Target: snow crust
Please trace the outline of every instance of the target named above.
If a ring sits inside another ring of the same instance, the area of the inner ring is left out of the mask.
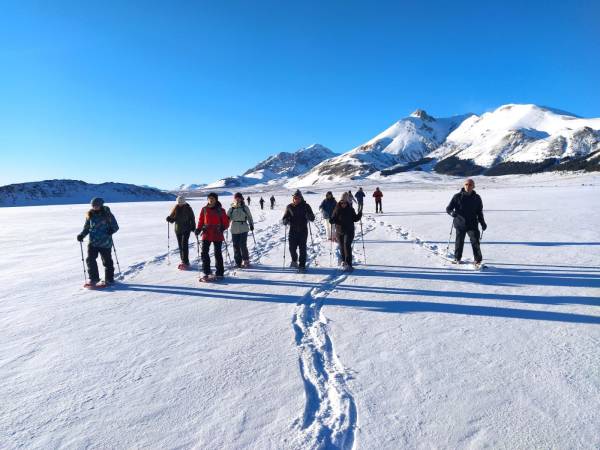
[[[290,191],[274,189],[277,209],[261,211],[253,202],[256,244],[249,238],[253,269],[228,273],[225,284],[209,285],[197,283],[196,247],[192,246],[193,271],[179,272],[173,235],[168,254],[166,217],[171,205],[163,202],[109,204],[122,229],[114,236],[123,273],[119,284],[109,291],[83,291],[80,248],[74,237],[82,228],[86,206],[70,205],[0,209],[0,282],[0,399],[0,440],[3,448],[358,448],[375,449],[428,448],[598,448],[600,423],[600,230],[600,175],[551,175],[475,177],[477,192],[482,196],[488,227],[481,246],[488,270],[476,273],[466,265],[451,265],[443,258],[451,226],[444,208],[463,180],[434,174],[404,173],[382,180],[361,180],[367,194],[363,221],[364,253],[359,223],[354,248],[357,270],[347,275],[334,269],[335,250],[325,239],[325,226],[318,216],[309,239],[309,272],[301,276],[283,267],[284,227],[279,223]],[[384,214],[375,216],[371,193],[376,185],[382,187]],[[305,197],[316,212],[326,187],[316,186]],[[33,224],[44,231],[33,238],[23,231]],[[349,182],[333,189],[336,196],[357,185]],[[190,202],[196,214],[204,202]],[[472,259],[468,241],[464,259]]]

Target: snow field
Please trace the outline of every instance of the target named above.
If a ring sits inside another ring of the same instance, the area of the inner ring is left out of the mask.
[[[585,187],[559,180],[556,185],[524,189],[512,182],[486,185],[481,189],[488,226],[481,248],[489,269],[481,272],[447,264],[439,255],[446,247],[451,220],[443,211],[455,189],[410,184],[384,185],[384,215],[374,215],[371,197],[367,197],[363,222],[366,256],[362,250],[359,225],[354,248],[356,271],[346,275],[330,267],[330,249],[319,214],[309,239],[309,273],[300,275],[283,266],[284,227],[278,222],[289,197],[278,193],[276,209],[260,211],[255,194],[252,205],[257,246],[249,235],[253,267],[248,270],[230,270],[224,284],[198,284],[195,241],[191,249],[192,271],[179,272],[175,238],[171,235],[171,265],[167,263],[165,222],[171,203],[111,204],[122,230],[114,236],[123,272],[121,283],[108,291],[82,291],[83,273],[76,235],[81,229],[86,206],[78,205],[3,209],[0,310],[0,398],[4,399],[0,424],[0,441],[5,448],[463,448],[501,447],[512,448],[598,448],[600,384],[599,344],[600,243],[597,182]],[[305,195],[315,212],[323,196]],[[470,245],[465,243],[464,258],[471,259]],[[192,201],[196,215],[204,202]]]

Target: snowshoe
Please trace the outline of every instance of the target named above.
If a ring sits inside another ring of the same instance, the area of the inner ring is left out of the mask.
[[[223,276],[225,275],[218,275],[214,277],[213,281],[220,282],[218,281],[223,281],[225,277]]]
[[[292,268],[298,268],[298,263],[295,261],[293,261],[291,262],[289,267]]]
[[[181,263],[178,265],[178,269],[181,270],[183,270],[184,271],[189,269],[190,267],[190,265],[189,264]]]
[[[205,275],[199,278],[200,283],[201,282],[211,282],[215,281],[215,277],[212,275]]]
[[[248,260],[244,260],[241,265],[242,268],[249,268],[250,266],[250,261]]]
[[[102,289],[107,287],[107,285],[106,283],[102,281],[98,282],[91,282],[91,281],[84,284],[84,288],[92,290],[97,289]]]
[[[306,267],[298,267],[298,269],[297,269],[299,274],[303,274],[306,273]]]

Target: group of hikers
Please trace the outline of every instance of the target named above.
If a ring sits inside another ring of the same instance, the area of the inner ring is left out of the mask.
[[[270,209],[274,209],[276,200],[274,196],[272,195],[270,198]],[[259,202],[261,210],[264,210],[264,207],[265,201],[261,195]],[[251,198],[249,195],[246,199],[247,205],[250,206],[251,202]]]
[[[208,193],[207,204],[201,208],[197,222],[192,208],[183,196],[178,196],[175,205],[166,218],[167,223],[174,225],[181,261],[178,269],[185,270],[190,267],[189,254],[189,236],[194,232],[200,249],[203,275],[199,280],[204,282],[221,280],[224,276],[223,243],[228,246],[225,231],[229,230],[233,248],[235,268],[247,268],[251,265],[247,242],[249,233],[254,231],[254,221],[249,206],[251,199],[238,192],[234,196],[233,202],[226,212],[222,205],[217,193]],[[87,212],[84,230],[76,237],[80,244],[89,233],[88,254],[86,260],[89,277],[85,287],[96,287],[114,282],[114,267],[112,259],[113,240],[112,235],[120,229],[114,216],[101,198],[93,198],[91,204],[92,208]],[[366,195],[361,187],[353,196],[351,191],[343,192],[339,201],[335,199],[332,192],[328,191],[319,208],[326,226],[327,239],[338,244],[341,268],[345,271],[353,271],[352,247],[355,236],[355,223],[361,221]],[[474,190],[474,181],[467,178],[461,191],[453,196],[445,211],[453,217],[453,226],[456,230],[454,262],[460,262],[466,234],[470,238],[476,265],[482,261],[478,223],[486,230],[481,198]],[[315,215],[311,207],[305,200],[299,189],[292,194],[292,201],[286,207],[282,219],[291,260],[290,266],[302,273],[306,271],[308,235],[311,231],[310,223],[315,221]],[[382,213],[382,193],[378,186],[373,193],[376,212]],[[99,254],[105,269],[105,279],[101,284],[96,259]],[[211,269],[210,251],[211,243],[214,251],[215,273]],[[271,210],[275,205],[275,196],[270,196]],[[265,200],[259,199],[262,209]]]

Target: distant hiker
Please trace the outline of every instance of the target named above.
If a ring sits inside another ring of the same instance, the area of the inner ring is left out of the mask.
[[[273,209],[274,209],[275,203],[275,197],[272,195],[270,198],[270,208]]]
[[[244,202],[243,194],[237,192],[234,197],[234,201],[228,211],[227,214],[231,222],[231,233],[234,252],[234,258],[236,267],[249,267],[250,264],[247,243],[248,232],[254,230],[254,225],[252,216],[249,208]]]
[[[382,200],[383,194],[378,186],[376,189],[373,194],[373,196],[375,199],[376,214],[377,213],[382,213]]]
[[[292,201],[286,208],[282,221],[285,226],[289,225],[289,249],[292,261],[289,267],[297,267],[300,272],[304,272],[306,263],[307,251],[308,225],[308,221],[314,221],[315,217],[310,205],[306,203],[299,189],[298,190],[293,194]],[[298,248],[299,250],[299,259],[298,256]]]
[[[359,188],[356,194],[355,193],[355,198],[357,202],[358,206],[358,210],[360,213],[363,209],[363,207],[364,199],[366,195],[364,192],[362,187],[359,187]]]
[[[319,207],[323,218],[326,224],[327,234],[328,241],[329,240],[335,241],[335,224],[331,223],[330,221],[333,211],[336,206],[337,202],[334,197],[331,191],[328,191],[325,198],[322,202]]]
[[[261,196],[259,201],[260,205],[262,211],[264,209],[264,205],[265,201]]]
[[[86,262],[88,270],[89,280],[85,287],[95,287],[100,281],[98,268],[96,260],[99,253],[105,270],[104,284],[109,284],[114,282],[114,267],[112,257],[112,250],[113,244],[112,235],[118,231],[119,227],[115,218],[108,207],[104,205],[104,199],[96,197],[91,200],[91,204],[92,208],[86,213],[83,231],[77,237],[77,241],[82,242],[89,233],[89,239]]]
[[[454,259],[454,263],[459,263],[462,257],[465,235],[467,233],[470,239],[474,257],[475,265],[481,264],[482,256],[480,246],[480,236],[478,224],[481,224],[482,230],[485,231],[487,227],[483,214],[483,206],[481,197],[474,190],[475,185],[474,180],[468,179],[464,181],[464,186],[459,193],[454,195],[445,211],[453,217],[453,224],[456,231]]]
[[[355,199],[350,189],[347,193],[348,195],[347,200],[350,206],[353,206]]]
[[[189,257],[189,238],[190,234],[195,228],[195,216],[191,207],[183,196],[178,196],[176,200],[176,204],[165,220],[170,223],[174,223],[175,232],[177,239],[180,255],[181,262],[178,267],[181,270],[186,270],[190,266]]]
[[[342,268],[346,271],[353,271],[352,245],[355,234],[355,229],[354,222],[358,222],[362,216],[362,211],[356,213],[349,200],[349,193],[344,193],[340,202],[336,205],[331,217],[330,222],[335,225],[339,249],[342,256]]]
[[[248,206],[250,206],[251,200],[250,196],[248,196],[246,200]]]
[[[208,193],[208,204],[203,207],[200,213],[197,227],[195,231],[196,237],[202,232],[202,249],[201,253],[202,261],[202,267],[204,275],[200,281],[210,281],[214,279],[221,279],[224,275],[224,270],[222,250],[222,244],[224,240],[224,236],[223,232],[229,227],[229,218],[223,209],[216,193]],[[216,277],[211,277],[212,273],[210,265],[210,259],[209,252],[211,243],[213,243],[215,260],[216,273]]]

